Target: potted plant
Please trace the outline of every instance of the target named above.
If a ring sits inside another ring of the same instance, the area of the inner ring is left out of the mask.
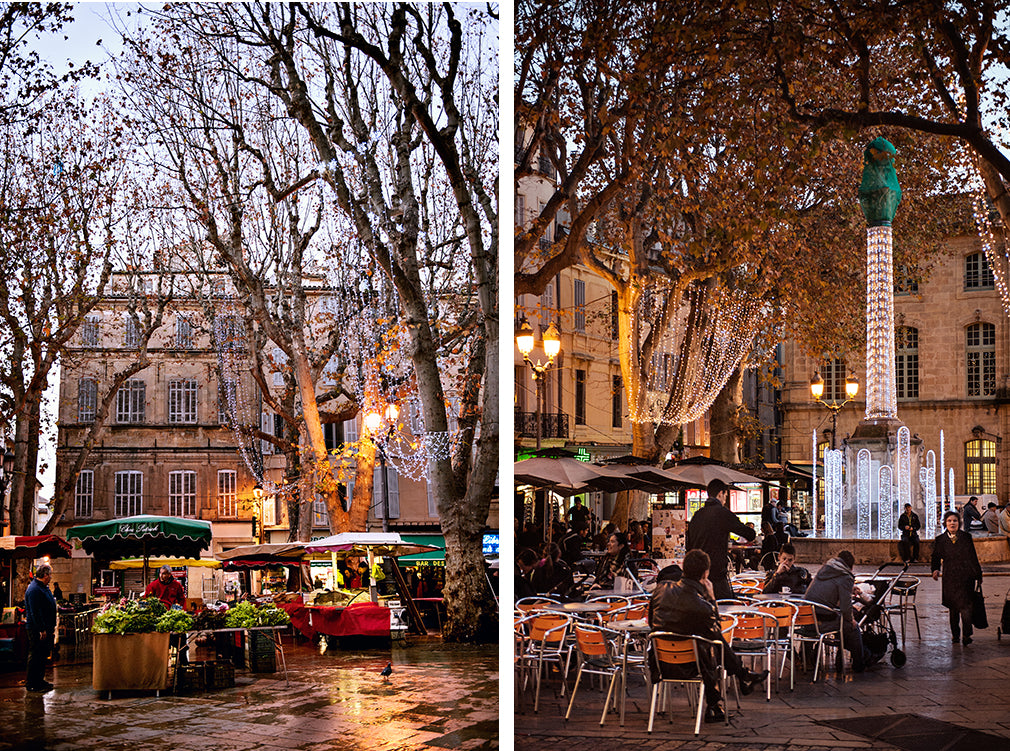
[[[193,625],[192,617],[180,610],[168,610],[156,597],[137,600],[123,600],[109,604],[95,617],[93,626],[94,640],[93,689],[100,691],[139,689],[152,689],[159,691],[168,687],[169,638],[171,633],[188,631]]]

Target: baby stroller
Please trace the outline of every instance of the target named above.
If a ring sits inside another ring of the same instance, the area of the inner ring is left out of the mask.
[[[1001,640],[1001,634],[1010,632],[1010,590],[1008,590],[1006,594],[1000,622],[996,629],[997,640]]]
[[[863,591],[863,600],[861,614],[857,621],[861,630],[864,645],[869,652],[882,658],[889,648],[891,652],[890,661],[894,667],[903,667],[907,659],[905,653],[897,645],[897,639],[887,607],[887,602],[900,577],[907,572],[910,563],[884,562],[869,579],[859,585]],[[900,572],[893,576],[883,575],[884,570],[892,566],[901,568]]]

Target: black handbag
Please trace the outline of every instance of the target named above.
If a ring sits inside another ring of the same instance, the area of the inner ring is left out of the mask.
[[[986,613],[985,603],[980,581],[976,581],[976,585],[972,595],[972,623],[975,628],[983,629],[988,627],[988,621]]]

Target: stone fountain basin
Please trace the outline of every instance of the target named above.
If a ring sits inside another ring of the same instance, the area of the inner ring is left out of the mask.
[[[857,564],[879,565],[886,562],[901,562],[897,540],[878,540],[847,538],[800,537],[790,539],[796,550],[798,564],[822,564],[842,550],[850,550],[854,556]],[[976,533],[973,537],[975,546],[981,564],[1010,561],[1010,542],[1006,536],[989,535]],[[933,540],[921,539],[918,561],[929,563],[932,552]]]

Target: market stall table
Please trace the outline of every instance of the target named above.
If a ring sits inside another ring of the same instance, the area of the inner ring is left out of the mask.
[[[318,634],[337,637],[346,636],[371,636],[390,637],[391,611],[387,608],[367,601],[346,606],[311,606],[298,603],[277,603],[291,618],[292,625],[307,638],[311,640]]]

